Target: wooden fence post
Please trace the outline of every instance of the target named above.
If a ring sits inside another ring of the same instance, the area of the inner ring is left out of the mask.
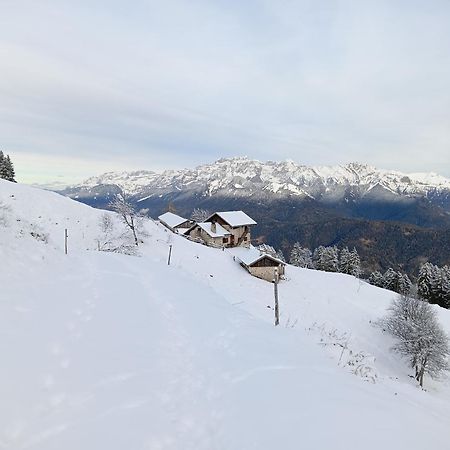
[[[172,248],[172,244],[170,244],[169,247],[168,261],[168,265],[170,265],[171,259]]]
[[[68,252],[68,231],[66,228],[64,233],[65,247],[65,253],[67,256]]]
[[[278,290],[278,283],[279,279],[278,274],[278,269],[276,268],[274,272],[274,286],[275,310],[275,326],[279,326],[279,309]]]

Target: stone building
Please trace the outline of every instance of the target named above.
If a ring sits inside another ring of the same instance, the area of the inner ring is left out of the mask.
[[[251,238],[250,227],[257,224],[255,221],[242,211],[229,211],[225,212],[216,212],[209,217],[205,222],[216,223],[222,227],[230,233],[229,240],[227,243],[226,247],[250,246]]]
[[[251,235],[249,228],[257,223],[242,211],[229,211],[227,212],[217,212],[213,214],[203,222],[197,223],[184,233],[191,239],[199,241],[211,246],[220,247],[228,247],[250,246]]]
[[[171,212],[166,212],[158,217],[161,224],[162,224],[172,231],[180,234],[184,234],[194,223],[192,220],[186,219]]]
[[[185,233],[185,235],[194,241],[200,242],[213,247],[225,247],[229,246],[230,238],[232,234],[220,225],[215,222],[201,222],[194,225],[188,230]]]
[[[281,277],[285,275],[285,271],[286,263],[269,254],[261,252],[257,249],[253,247],[247,248],[244,247],[240,248],[236,248],[229,250],[235,259],[237,261],[252,275],[270,282],[273,282],[275,277],[275,270],[277,270],[277,274]]]

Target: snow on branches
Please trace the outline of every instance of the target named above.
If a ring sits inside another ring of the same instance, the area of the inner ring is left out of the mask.
[[[394,299],[389,309],[388,315],[379,321],[379,326],[395,337],[397,341],[392,349],[409,361],[410,365],[415,371],[415,378],[422,388],[425,373],[434,378],[438,378],[449,369],[448,359],[450,355],[450,349],[448,337],[438,321],[436,312],[430,304],[417,298],[411,298],[405,295],[401,295]]]

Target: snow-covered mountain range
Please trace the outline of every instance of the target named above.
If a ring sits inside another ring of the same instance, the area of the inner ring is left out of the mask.
[[[392,170],[381,170],[365,164],[351,163],[346,165],[313,167],[298,164],[292,161],[274,162],[262,162],[243,157],[219,159],[214,163],[201,165],[193,169],[167,170],[160,174],[150,171],[120,172],[111,172],[90,178],[84,182],[67,190],[70,196],[87,192],[99,186],[114,185],[132,195],[159,196],[174,192],[194,192],[203,196],[209,196],[276,197],[308,197],[313,199],[334,201],[342,199],[362,198],[368,196],[372,198],[409,197],[424,197],[446,205],[450,197],[450,179],[433,173],[414,173],[408,174]]]

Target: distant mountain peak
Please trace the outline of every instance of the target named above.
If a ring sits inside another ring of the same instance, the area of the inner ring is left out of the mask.
[[[88,190],[100,186],[115,186],[133,195],[145,197],[184,193],[191,193],[202,196],[220,195],[226,197],[278,198],[285,197],[301,197],[327,201],[353,200],[367,196],[389,198],[414,197],[439,198],[439,201],[450,204],[450,179],[431,173],[427,174],[422,173],[408,174],[393,170],[378,169],[373,166],[359,162],[351,162],[345,165],[327,166],[308,166],[299,164],[291,160],[262,162],[243,156],[220,158],[216,162],[199,165],[193,169],[167,170],[161,173],[145,170],[118,173],[110,172],[91,178],[69,190],[75,193],[77,189]]]

